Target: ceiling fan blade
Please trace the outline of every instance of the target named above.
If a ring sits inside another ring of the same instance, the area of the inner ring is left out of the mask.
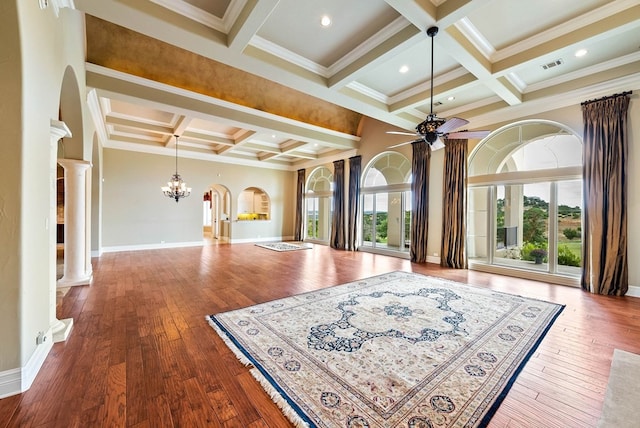
[[[414,132],[415,133],[413,133],[401,131],[388,131],[385,133],[390,134],[398,135],[413,136],[418,136],[420,135]]]
[[[416,142],[424,141],[422,139],[418,139],[418,140],[405,141],[405,142],[394,145],[388,147],[389,149],[394,148],[395,148],[409,144]]]
[[[453,139],[480,139],[484,138],[489,135],[490,131],[482,130],[477,131],[466,131],[452,132],[445,135],[446,138]]]
[[[431,151],[434,151],[439,150],[445,148],[445,145],[443,141],[439,138],[429,146],[431,146]]]
[[[453,117],[446,120],[446,122],[437,128],[437,133],[447,133],[456,129],[469,123],[467,120],[457,117]]]

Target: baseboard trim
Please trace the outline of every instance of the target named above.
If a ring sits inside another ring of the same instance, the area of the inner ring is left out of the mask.
[[[178,248],[186,247],[201,246],[205,245],[205,241],[196,241],[192,242],[166,243],[148,244],[136,245],[103,247],[100,252],[101,253],[120,252],[127,251],[150,250],[155,249]]]
[[[626,296],[633,297],[640,297],[640,286],[632,286],[630,285],[626,294]]]
[[[46,333],[44,342],[36,347],[35,351],[30,358],[25,367],[12,369],[0,372],[0,399],[19,394],[29,389],[53,346],[53,341],[51,328]]]
[[[278,237],[265,237],[253,238],[233,239],[229,242],[232,244],[249,243],[264,242],[274,242],[289,241],[293,241],[293,236],[280,236]]]

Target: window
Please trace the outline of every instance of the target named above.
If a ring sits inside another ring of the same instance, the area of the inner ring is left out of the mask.
[[[316,169],[311,173],[307,182],[305,198],[306,206],[306,240],[315,241],[321,243],[328,243],[330,238],[331,221],[333,212],[333,174],[327,167],[321,167]]]
[[[363,184],[361,190],[363,211],[361,228],[362,233],[360,250],[387,253],[408,257],[410,240],[411,204],[411,163],[407,158],[397,152],[388,152],[380,155],[373,159],[365,170],[363,176]]]
[[[580,276],[582,238],[581,218],[582,214],[581,187],[582,147],[580,139],[561,124],[544,121],[527,121],[505,127],[490,135],[470,156],[467,223],[467,251],[470,262],[494,266],[506,269],[515,269],[576,278]]]

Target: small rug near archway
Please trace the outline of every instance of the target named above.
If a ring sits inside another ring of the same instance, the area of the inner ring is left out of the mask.
[[[537,347],[564,306],[427,276],[403,272],[395,272],[207,317],[210,323],[243,363],[252,366],[252,373],[296,426],[327,427],[407,427],[482,426],[491,418],[521,369]]]
[[[274,243],[257,243],[254,245],[276,251],[293,251],[297,250],[310,249],[312,245],[303,243],[281,242]]]

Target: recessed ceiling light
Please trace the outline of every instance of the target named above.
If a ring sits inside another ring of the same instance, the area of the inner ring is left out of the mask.
[[[276,137],[276,134],[272,134],[271,137],[273,139],[277,138]]]
[[[450,96],[446,99],[449,101],[451,101],[455,100],[455,97],[454,96]]]
[[[407,65],[403,65],[399,68],[399,72],[405,74],[403,73],[407,73],[409,71],[409,67]]]
[[[326,15],[323,15],[321,19],[321,24],[323,27],[327,27],[331,25],[332,21],[330,17]]]
[[[579,50],[575,52],[575,56],[578,57],[582,57],[586,55],[588,51],[585,49],[579,49]]]

